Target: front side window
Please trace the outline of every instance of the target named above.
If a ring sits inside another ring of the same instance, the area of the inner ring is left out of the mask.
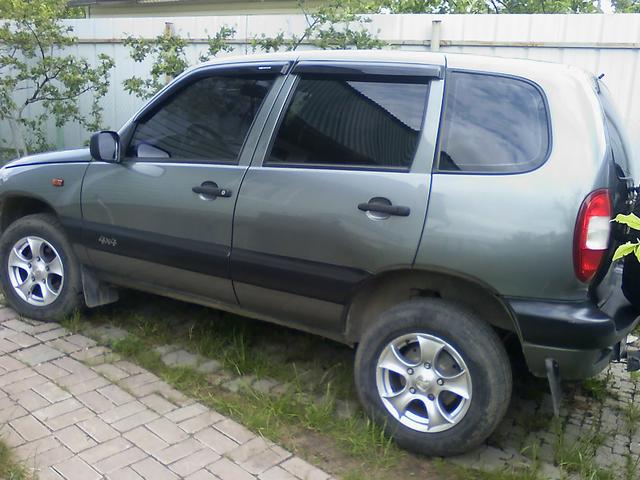
[[[446,109],[443,125],[443,134],[439,165],[439,171],[483,173],[508,173],[525,172],[536,168],[545,162],[550,140],[546,107],[541,92],[530,83],[514,78],[482,74],[452,72],[447,79]]]
[[[302,76],[299,81],[277,133],[272,149],[264,164],[270,165],[361,167],[410,169],[418,142],[427,100],[428,88],[427,83],[400,83],[381,80],[368,81]]]
[[[129,157],[217,163],[237,163],[244,142],[252,123],[272,84],[274,79],[243,77],[212,76],[198,80],[177,93],[154,114],[138,124],[127,152]]]

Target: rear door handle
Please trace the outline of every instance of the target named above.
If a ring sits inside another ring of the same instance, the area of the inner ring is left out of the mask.
[[[389,215],[401,216],[405,217],[410,215],[410,208],[406,206],[393,205],[382,203],[374,202],[370,202],[357,204],[359,210],[367,212],[367,211],[372,212],[383,213]]]
[[[214,182],[204,182],[202,185],[193,187],[192,190],[193,192],[204,196],[213,198],[220,197],[231,197],[232,193],[230,189],[218,187]]]

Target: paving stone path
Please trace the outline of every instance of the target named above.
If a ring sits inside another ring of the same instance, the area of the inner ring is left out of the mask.
[[[329,479],[329,475],[230,419],[188,398],[151,373],[129,362],[120,360],[109,350],[87,337],[71,333],[56,323],[44,323],[21,319],[10,308],[0,308],[0,435],[26,465],[35,469],[39,479],[93,480],[102,478],[122,480],[135,479],[246,480]],[[117,335],[116,330],[106,334]]]
[[[535,388],[546,393],[535,395],[521,389],[516,389],[508,412],[496,431],[483,446],[473,452],[450,459],[454,463],[477,469],[495,470],[522,465],[532,465],[534,457],[538,465],[539,477],[545,479],[570,479],[593,478],[581,476],[579,467],[560,469],[558,463],[563,451],[565,457],[574,457],[573,461],[580,462],[576,457],[584,454],[584,464],[591,463],[609,476],[604,478],[629,479],[640,479],[640,409],[637,405],[640,398],[640,381],[631,377],[624,364],[615,362],[595,378],[604,389],[599,389],[597,398],[588,395],[579,383],[563,383],[563,401],[559,418],[554,423],[551,397],[546,391],[546,384],[542,380]],[[640,343],[633,346],[638,349]]]

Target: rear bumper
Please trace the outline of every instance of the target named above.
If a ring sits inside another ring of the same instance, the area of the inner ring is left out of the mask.
[[[507,300],[516,317],[521,335],[523,350],[529,368],[535,376],[545,376],[545,358],[553,358],[559,363],[560,374],[563,379],[578,379],[593,376],[605,368],[611,360],[619,344],[635,327],[640,319],[637,310],[625,298],[620,287],[621,279],[621,272],[619,268],[612,269],[593,294],[597,298],[580,302],[552,302],[514,298]]]

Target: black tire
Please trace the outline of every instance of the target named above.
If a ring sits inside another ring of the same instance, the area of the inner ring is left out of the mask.
[[[0,280],[5,297],[8,302],[20,315],[40,321],[59,321],[83,306],[82,285],[80,265],[64,232],[59,222],[55,216],[48,214],[34,214],[20,218],[10,225],[0,237],[0,257],[2,261]],[[51,304],[40,306],[30,304],[18,295],[12,286],[9,274],[8,261],[11,250],[20,239],[30,236],[41,237],[52,245],[60,256],[64,270],[64,279],[57,298]]]
[[[436,456],[449,456],[463,453],[481,444],[495,429],[504,416],[510,402],[512,389],[512,373],[508,357],[500,340],[492,328],[469,310],[455,303],[438,299],[417,299],[402,303],[383,313],[364,334],[358,347],[355,363],[355,381],[360,399],[365,409],[374,420],[380,423],[402,448],[418,453]],[[455,425],[443,431],[429,433],[417,431],[403,424],[387,411],[380,397],[376,382],[376,371],[378,359],[388,344],[398,338],[413,333],[425,334],[439,338],[455,348],[466,364],[472,383],[472,394],[466,412]]]

